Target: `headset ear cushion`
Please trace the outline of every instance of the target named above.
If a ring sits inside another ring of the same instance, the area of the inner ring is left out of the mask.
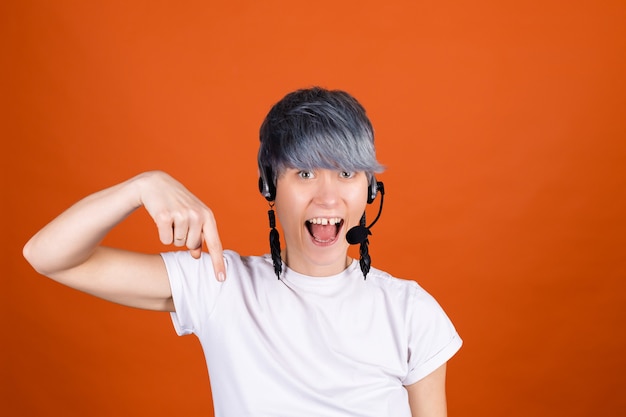
[[[271,202],[275,200],[276,194],[276,188],[272,180],[268,180],[270,181],[267,181],[267,195],[265,196],[267,200]]]
[[[378,183],[375,177],[374,178],[373,174],[368,185],[368,196],[367,203],[370,204],[374,201],[377,195],[378,191]]]
[[[267,191],[265,181],[262,179],[264,178],[260,176],[258,180],[258,184],[259,192],[265,197],[267,197],[268,192]]]
[[[260,167],[259,170],[261,175],[260,175],[258,183],[260,193],[269,201],[274,201],[276,193],[276,188],[273,182],[273,172],[270,166],[266,167]]]

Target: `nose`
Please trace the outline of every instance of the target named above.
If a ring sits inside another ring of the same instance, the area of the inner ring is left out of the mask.
[[[336,178],[331,175],[325,174],[326,175],[321,175],[318,181],[314,197],[314,202],[319,205],[325,207],[331,207],[337,204],[340,198],[339,195],[339,184]]]

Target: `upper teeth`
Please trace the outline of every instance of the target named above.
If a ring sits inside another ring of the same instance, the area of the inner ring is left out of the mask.
[[[333,225],[337,224],[341,222],[341,218],[337,217],[333,217],[335,218],[313,218],[308,220],[309,222],[313,224],[328,225]]]

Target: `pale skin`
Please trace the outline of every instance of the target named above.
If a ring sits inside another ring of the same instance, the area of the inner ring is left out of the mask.
[[[23,248],[24,256],[38,272],[70,287],[119,304],[144,309],[170,312],[175,310],[165,266],[159,254],[145,254],[102,246],[101,242],[107,233],[134,211],[143,206],[155,222],[160,241],[164,244],[188,249],[194,257],[199,258],[204,244],[211,257],[217,280],[222,281],[226,279],[223,251],[215,219],[211,210],[180,183],[164,172],[152,171],[143,173],[124,182],[90,195],[73,205],[34,235]],[[278,177],[275,208],[282,227],[286,246],[283,258],[289,267],[304,274],[323,277],[341,272],[352,261],[347,255],[348,245],[345,239],[346,230],[357,224],[366,206],[367,176],[362,172],[353,173],[328,170],[303,171],[288,169]],[[442,417],[447,416],[445,390],[446,364],[414,384],[406,387],[413,417]],[[316,242],[307,231],[305,221],[314,218],[331,218],[344,219],[335,242]]]

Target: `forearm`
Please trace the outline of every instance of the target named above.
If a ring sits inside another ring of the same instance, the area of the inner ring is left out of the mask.
[[[122,183],[95,193],[79,201],[53,220],[30,239],[24,248],[24,256],[38,272],[50,276],[79,265],[86,261],[93,253],[95,249],[110,230],[141,205],[141,197],[137,183],[143,179],[143,174]]]

